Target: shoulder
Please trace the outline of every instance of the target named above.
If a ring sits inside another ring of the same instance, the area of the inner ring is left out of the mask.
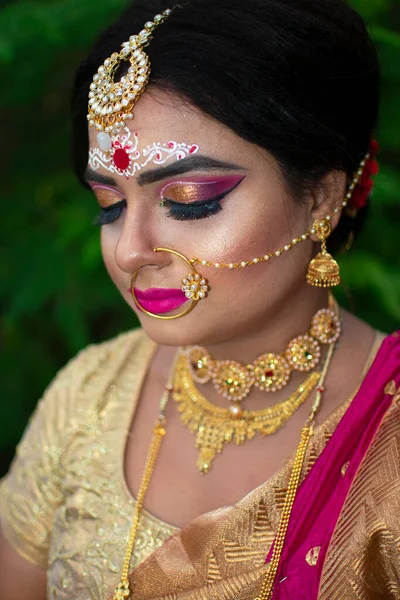
[[[141,330],[134,330],[108,341],[85,348],[58,373],[45,392],[32,415],[19,444],[9,472],[0,484],[0,501],[1,525],[8,540],[18,553],[34,564],[47,565],[50,540],[55,512],[64,500],[64,482],[69,453],[73,454],[80,444],[86,445],[92,438],[101,433],[102,417],[109,401],[112,405],[112,396],[107,393],[116,381],[125,387],[127,393],[119,395],[120,402],[127,400],[133,392],[134,373],[138,382],[145,369],[154,344]]]
[[[107,388],[111,386],[114,380],[122,378],[121,374],[126,370],[133,370],[140,373],[144,368],[154,344],[141,329],[135,329],[104,342],[91,345],[83,349],[60,370],[45,391],[30,419],[26,432],[36,430],[37,435],[41,435],[41,431],[52,432],[52,437],[57,437],[60,445],[65,437],[69,437],[77,429],[89,421],[99,403],[99,399],[104,396]],[[23,440],[18,449],[20,452],[25,445]]]
[[[55,386],[60,387],[67,387],[78,389],[93,375],[101,368],[103,372],[110,374],[117,369],[120,364],[129,357],[140,352],[145,350],[152,343],[142,329],[135,329],[103,342],[90,345],[83,349],[73,358],[59,371],[50,385],[47,391]]]

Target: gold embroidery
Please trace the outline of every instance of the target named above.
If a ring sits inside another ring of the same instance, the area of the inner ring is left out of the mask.
[[[385,394],[394,396],[396,393],[396,389],[397,389],[395,381],[392,381],[388,383],[385,388]]]
[[[350,464],[349,460],[348,462],[347,462],[342,466],[341,471],[342,476],[345,476],[346,473]]]
[[[18,449],[18,464],[0,486],[0,499],[8,536],[23,556],[32,561],[48,567],[48,597],[60,600],[105,600],[117,581],[124,554],[125,541],[129,528],[134,500],[129,497],[123,483],[121,467],[125,437],[123,428],[128,425],[133,396],[152,348],[143,336],[133,333],[109,343],[114,349],[114,353],[108,351],[107,344],[86,351],[60,374],[40,405]],[[141,528],[131,565],[134,569],[166,541],[177,529],[163,523],[144,512],[141,521]],[[110,381],[110,375],[121,375],[117,389]],[[137,352],[132,354],[132,345],[137,345]],[[120,417],[124,410],[126,419]]]
[[[307,554],[305,559],[307,563],[311,566],[316,566],[317,564],[321,549],[320,545],[316,547],[312,548]]]

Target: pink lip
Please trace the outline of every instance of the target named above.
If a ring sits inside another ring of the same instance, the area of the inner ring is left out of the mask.
[[[180,307],[188,301],[184,293],[181,289],[151,288],[143,291],[135,288],[135,294],[142,307],[146,310],[155,314],[162,314],[170,312]]]

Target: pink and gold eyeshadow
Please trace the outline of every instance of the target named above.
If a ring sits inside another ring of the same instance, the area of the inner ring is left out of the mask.
[[[243,175],[231,175],[217,178],[200,178],[196,180],[186,181],[175,181],[167,184],[160,190],[161,199],[167,199],[176,202],[189,204],[195,202],[200,202],[210,200],[231,190],[238,185],[243,178]],[[124,196],[116,189],[107,185],[90,182],[89,183],[96,196],[98,202],[101,208],[107,208],[124,199]]]
[[[232,175],[224,177],[208,179],[202,178],[198,180],[190,181],[181,181],[169,183],[162,188],[161,193],[161,198],[181,203],[188,203],[205,201],[210,200],[232,189],[243,179],[243,175]]]
[[[123,195],[115,189],[111,187],[105,185],[94,183],[88,182],[94,192],[96,196],[97,200],[102,208],[107,208],[111,206],[124,199]]]

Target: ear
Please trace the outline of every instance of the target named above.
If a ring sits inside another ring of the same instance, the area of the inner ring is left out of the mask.
[[[310,213],[311,227],[315,220],[325,218],[331,214],[331,225],[333,231],[337,226],[340,219],[343,207],[343,202],[345,198],[347,189],[347,176],[344,171],[332,170],[321,179],[312,192],[312,196],[310,206],[311,208]],[[311,239],[318,242],[318,238],[312,234]]]

